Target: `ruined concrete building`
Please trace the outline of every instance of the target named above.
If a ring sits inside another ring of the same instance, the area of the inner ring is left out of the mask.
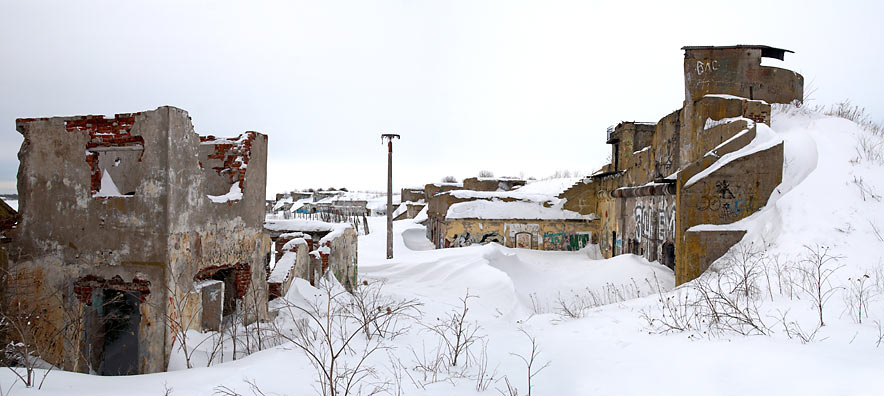
[[[309,281],[311,285],[316,285],[319,278],[327,271],[334,275],[347,290],[352,290],[357,281],[358,235],[349,223],[331,223],[315,220],[291,219],[289,220],[267,220],[264,226],[273,243],[276,262],[269,279],[270,298],[284,296],[294,278],[301,278]]]
[[[427,238],[438,248],[460,247],[495,242],[508,247],[544,250],[559,250],[576,251],[599,241],[593,239],[592,231],[596,230],[597,216],[592,213],[584,214],[562,208],[566,201],[549,194],[526,193],[517,189],[513,191],[488,191],[456,190],[439,193],[430,199],[427,212]]]
[[[112,375],[160,372],[166,369],[173,343],[182,326],[196,330],[217,330],[225,316],[237,314],[249,321],[264,317],[267,309],[266,265],[271,245],[263,230],[266,176],[267,136],[251,131],[231,139],[197,136],[186,111],[172,107],[161,107],[156,110],[108,117],[88,116],[18,119],[15,127],[23,135],[18,176],[21,215],[9,252],[9,307],[44,312],[33,325],[43,359],[66,370]]]
[[[693,279],[742,238],[746,231],[729,225],[752,214],[765,206],[775,187],[781,182],[783,165],[783,142],[769,130],[771,103],[786,103],[803,100],[803,77],[795,72],[761,65],[761,58],[768,57],[782,60],[787,50],[758,45],[739,45],[723,47],[703,46],[684,47],[685,106],[654,123],[622,122],[608,130],[607,141],[612,150],[612,162],[559,196],[568,200],[564,208],[587,214],[596,214],[600,219],[597,230],[601,251],[606,257],[626,253],[638,254],[674,268],[678,285]]]
[[[783,142],[769,130],[771,103],[786,103],[803,100],[803,77],[795,72],[761,65],[761,59],[767,57],[782,60],[787,50],[757,45],[684,47],[685,106],[654,123],[622,122],[607,129],[606,142],[611,145],[611,162],[557,196],[565,202],[558,208],[555,201],[544,201],[531,220],[516,214],[527,203],[516,194],[499,193],[491,197],[458,190],[456,186],[427,185],[426,190],[429,202],[427,235],[437,248],[492,242],[498,242],[507,246],[549,250],[571,250],[596,243],[605,257],[626,253],[641,255],[652,261],[656,260],[674,269],[679,284],[695,278],[743,237],[746,231],[730,225],[763,208],[783,176]],[[496,200],[497,210],[479,210],[492,204]],[[542,215],[555,207],[559,212]]]

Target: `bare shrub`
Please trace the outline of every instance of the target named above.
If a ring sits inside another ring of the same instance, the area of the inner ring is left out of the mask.
[[[566,296],[559,294],[554,302],[555,312],[563,319],[576,319],[584,317],[585,313],[588,309],[622,302],[630,299],[642,297],[655,290],[649,279],[644,279],[648,286],[648,292],[643,292],[634,279],[630,278],[632,284],[616,285],[612,283],[607,283],[599,290],[594,290],[587,287],[582,291],[578,292],[571,290],[570,295]],[[538,304],[532,299],[532,303],[536,312]]]
[[[541,364],[537,360],[541,352],[538,344],[536,338],[523,329],[519,329],[528,339],[531,345],[530,351],[528,355],[510,353],[510,355],[517,357],[523,362],[526,370],[527,396],[532,396],[533,382],[534,377],[549,366],[552,362],[548,361]],[[497,390],[504,395],[513,395],[518,396],[518,389],[511,384],[508,378],[505,375],[504,379],[506,388]]]
[[[442,354],[448,366],[458,366],[459,361],[463,363],[465,367],[469,366],[470,347],[482,338],[478,333],[479,327],[477,323],[468,321],[467,316],[469,310],[468,303],[469,299],[477,297],[467,292],[464,297],[460,298],[462,304],[460,309],[451,311],[447,317],[443,318],[437,318],[437,322],[431,325],[425,325],[426,330],[437,335],[442,347]]]
[[[213,395],[228,396],[246,396],[241,394],[226,386],[218,386],[213,389]],[[260,389],[255,380],[251,379],[245,379],[243,380],[249,387],[250,393],[254,396],[266,396],[266,394]]]
[[[273,322],[274,330],[279,337],[290,342],[305,353],[319,374],[319,393],[325,396],[360,394],[366,379],[377,377],[376,370],[368,364],[368,358],[378,351],[388,348],[380,342],[380,336],[357,343],[358,336],[364,333],[365,324],[354,321],[350,313],[353,302],[350,295],[327,273],[320,279],[318,287],[320,291],[312,300],[296,304],[284,299],[280,312],[288,315],[287,319],[294,324],[293,328],[285,328],[277,321]],[[373,388],[370,393],[376,393],[377,389]],[[350,360],[346,355],[353,355]]]
[[[488,389],[497,376],[497,368],[489,369],[489,360],[487,352],[487,348],[488,344],[487,340],[483,339],[480,352],[475,360],[476,364],[476,373],[474,378],[475,382],[475,390],[478,392],[483,392]]]
[[[441,180],[441,182],[446,183],[457,183],[458,181],[456,177],[448,175],[450,176],[444,176]]]
[[[673,296],[664,296],[659,290],[658,311],[654,313],[645,311],[642,315],[652,332],[660,333],[694,331],[700,331],[710,336],[725,334],[756,335],[767,335],[770,331],[759,313],[757,280],[764,274],[764,252],[755,250],[752,246],[737,245],[702,276],[688,284]]]
[[[871,115],[862,107],[854,104],[848,99],[830,106],[828,110],[824,112],[827,115],[847,119],[852,121],[858,124],[870,132],[876,135],[881,135],[884,131],[884,127],[871,119]]]
[[[398,300],[385,295],[382,291],[385,282],[379,281],[373,282],[364,282],[353,289],[352,296],[352,303],[347,305],[346,314],[361,325],[364,333],[368,339],[377,336],[391,340],[409,329],[400,325],[400,320],[407,319],[418,319],[421,313],[420,309],[421,303],[415,299],[406,299]]]
[[[829,279],[841,266],[835,266],[834,263],[841,259],[841,256],[834,256],[829,254],[829,248],[824,246],[817,245],[813,247],[805,246],[806,252],[804,257],[800,262],[798,270],[801,274],[802,278],[798,286],[812,301],[819,317],[819,326],[825,326],[823,315],[825,305],[838,289],[830,284]]]
[[[751,296],[747,297],[741,292],[734,292],[733,283],[721,276],[701,277],[692,285],[692,289],[697,292],[697,299],[693,305],[700,322],[704,324],[712,336],[718,333],[734,333],[742,335],[768,335],[768,329],[761,318],[757,303]]]
[[[813,330],[809,331],[803,329],[797,321],[792,321],[788,320],[788,310],[784,312],[780,312],[779,319],[784,328],[785,334],[791,339],[798,339],[803,345],[814,341],[818,332],[821,327],[818,325],[814,326]]]
[[[870,277],[867,273],[858,276],[848,278],[846,290],[844,296],[846,308],[850,312],[850,316],[858,323],[861,324],[864,316],[868,318],[869,306],[870,300],[877,295],[877,291],[874,286],[874,282],[870,281]]]
[[[494,177],[494,173],[492,171],[486,170],[480,170],[478,173],[478,177]]]

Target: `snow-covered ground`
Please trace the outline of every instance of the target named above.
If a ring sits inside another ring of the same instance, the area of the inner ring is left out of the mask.
[[[734,395],[757,394],[798,395],[879,395],[884,387],[884,349],[879,348],[884,330],[875,321],[884,321],[884,207],[884,162],[868,157],[856,148],[864,141],[884,146],[882,137],[871,135],[852,122],[790,107],[777,107],[770,129],[786,142],[784,179],[767,207],[740,223],[749,231],[738,249],[757,259],[750,288],[724,290],[738,301],[742,290],[750,290],[744,308],[756,314],[764,335],[744,336],[698,321],[685,331],[662,331],[660,325],[671,313],[661,301],[686,309],[677,302],[697,296],[697,285],[711,285],[733,273],[737,260],[720,260],[699,280],[672,290],[673,274],[667,268],[630,254],[602,261],[591,247],[578,252],[545,252],[506,248],[496,244],[433,251],[423,227],[407,219],[394,224],[394,259],[384,260],[383,218],[371,218],[374,233],[359,238],[359,278],[373,285],[384,281],[383,293],[394,299],[415,299],[422,304],[420,319],[403,319],[400,324],[409,330],[393,340],[382,340],[383,347],[366,362],[376,373],[362,382],[368,387],[386,382],[384,394],[435,395],[498,395],[508,381],[526,395],[526,367],[518,355],[529,357],[531,345],[526,334],[535,337],[540,351],[534,368],[550,364],[532,378],[534,395]],[[226,387],[241,394],[253,394],[245,380],[255,383],[264,394],[317,395],[317,373],[304,353],[288,343],[207,368],[183,369],[181,353],[173,357],[173,372],[112,378],[53,371],[39,392],[16,385],[12,394],[157,395],[171,388],[171,395],[210,395]],[[471,295],[466,321],[479,327],[476,334],[484,338],[470,349],[478,359],[485,343],[488,372],[494,375],[483,392],[477,392],[478,361],[431,375],[416,369],[438,342],[438,337],[427,329],[462,307],[461,297]],[[833,271],[823,289],[832,291],[824,307],[825,325],[817,330],[818,313],[809,294],[801,290],[800,269],[807,269],[808,252],[824,250],[835,259],[823,266]],[[861,325],[850,307],[858,279],[866,279],[869,298]],[[286,298],[300,305],[323,293],[297,280]],[[352,365],[367,341],[359,337],[345,361]],[[289,329],[295,322],[285,313],[276,318],[276,325]],[[14,374],[0,371],[0,385],[5,389],[14,382]],[[562,305],[577,312],[577,318],[564,314]],[[197,350],[195,362],[205,361]]]

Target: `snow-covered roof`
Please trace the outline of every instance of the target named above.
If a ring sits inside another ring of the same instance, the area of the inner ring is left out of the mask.
[[[296,253],[292,252],[286,252],[276,263],[268,278],[268,282],[276,283],[280,283],[285,281],[294,265],[297,257]]]
[[[514,190],[515,192],[527,194],[544,194],[551,197],[556,196],[581,180],[581,177],[572,177],[570,178],[557,178],[533,181]]]
[[[543,220],[593,220],[597,218],[594,214],[586,215],[561,208],[566,200],[560,200],[549,207],[544,206],[542,202],[518,201],[507,202],[496,199],[490,200],[479,200],[457,203],[450,206],[446,215],[447,219],[502,219]]]
[[[290,231],[313,232],[330,232],[335,230],[340,227],[349,227],[349,224],[335,223],[329,223],[317,220],[297,219],[269,219],[265,221],[264,229],[275,231]]]

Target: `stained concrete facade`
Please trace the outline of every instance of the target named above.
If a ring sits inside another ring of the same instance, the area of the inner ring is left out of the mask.
[[[772,191],[782,181],[783,145],[779,143],[726,163],[718,161],[726,154],[735,152],[750,144],[756,136],[758,124],[770,124],[770,103],[788,103],[801,100],[803,95],[803,77],[795,72],[761,65],[761,57],[781,58],[789,51],[765,46],[741,45],[724,47],[684,47],[685,106],[660,119],[657,123],[622,122],[608,129],[607,141],[612,147],[612,162],[558,196],[567,199],[565,208],[586,214],[595,213],[599,218],[600,249],[606,257],[626,253],[637,254],[675,268],[677,284],[692,280],[742,238],[745,230],[694,226],[731,224],[750,215],[766,205]],[[690,183],[693,177],[702,173],[702,177]]]
[[[10,298],[21,304],[42,306],[46,310],[45,333],[63,335],[65,340],[43,358],[67,370],[113,375],[165,371],[176,333],[172,327],[176,321],[196,330],[205,329],[204,313],[230,314],[237,312],[251,322],[266,315],[267,292],[265,267],[271,245],[263,230],[266,177],[267,136],[251,131],[230,140],[197,136],[186,111],[172,107],[161,107],[155,110],[107,117],[89,116],[18,119],[15,127],[23,135],[18,176],[21,216],[10,253]],[[202,299],[209,296],[199,288],[207,285],[224,294],[222,298]],[[106,195],[112,182],[118,193]],[[180,301],[187,301],[180,313],[176,307]],[[122,318],[109,316],[111,311],[123,313]],[[110,325],[127,328],[122,333]]]
[[[517,194],[502,192],[479,194],[471,194],[466,191],[453,190],[435,195],[428,203],[427,238],[438,248],[462,247],[479,244],[496,243],[509,247],[540,250],[573,251],[579,250],[591,244],[598,244],[598,220],[595,215],[566,218],[562,216],[549,216],[549,211],[541,210],[550,206],[550,202],[536,202],[525,200]],[[489,201],[504,208],[510,206],[514,208],[511,216],[482,215],[473,217],[454,216],[448,211],[454,204]],[[535,206],[537,216],[528,218],[515,212],[524,211],[526,206]]]
[[[472,178],[467,178],[463,180],[463,188],[467,190],[478,191],[510,191],[526,184],[526,181],[521,179],[504,177],[500,178],[486,177],[474,177]]]

